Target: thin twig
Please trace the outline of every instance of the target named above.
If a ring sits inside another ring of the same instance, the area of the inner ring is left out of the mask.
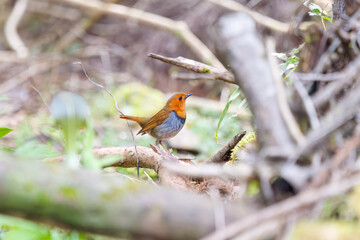
[[[35,76],[39,74],[44,73],[54,66],[54,65],[49,62],[44,62],[42,63],[38,63],[34,65],[31,66],[25,70],[16,75],[2,84],[0,86],[0,94],[2,94],[12,89],[26,81],[29,78]],[[55,63],[55,65],[59,65],[63,61],[60,61]]]
[[[358,57],[350,63],[348,65],[342,72],[342,78],[337,81],[334,82],[327,85],[327,86],[317,93],[315,95],[313,98],[314,106],[318,109],[325,105],[329,100],[332,97],[336,96],[338,92],[342,90],[345,87],[349,85],[354,81],[354,77],[358,75],[360,68],[360,57]]]
[[[320,121],[320,126],[316,129],[309,131],[306,136],[306,140],[295,152],[290,158],[292,162],[296,161],[300,155],[308,152],[318,146],[321,141],[348,121],[354,118],[354,117],[358,112],[358,107],[360,104],[360,83],[358,83],[356,87],[349,92],[347,94],[344,98],[340,100],[338,104],[325,115]]]
[[[72,5],[89,9],[96,11],[114,15],[115,16],[136,21],[142,24],[149,25],[153,27],[167,31],[172,33],[176,36],[182,41],[203,61],[216,67],[220,69],[226,69],[222,64],[204,43],[191,31],[186,23],[182,21],[175,21],[169,18],[143,11],[139,9],[131,8],[122,5],[102,2],[97,0],[89,0],[85,1],[81,0],[64,0],[63,3],[67,3]]]
[[[90,82],[96,86],[106,91],[113,99],[115,103],[116,110],[121,114],[124,115],[118,106],[118,104],[116,98],[112,95],[110,91],[103,86],[93,81],[88,75],[84,67],[81,62],[75,62],[72,64],[79,64],[81,67],[85,75]],[[130,124],[128,120],[126,120],[127,124],[128,127],[132,137],[134,148],[135,146],[135,150],[137,158],[137,175],[139,178],[139,155],[136,144],[135,137],[131,128]]]
[[[324,67],[326,63],[330,58],[330,55],[340,46],[341,42],[342,41],[338,38],[336,38],[332,43],[324,54],[322,54],[318,62],[313,71],[313,73],[320,73],[322,72]]]
[[[242,164],[227,166],[220,166],[217,164],[201,164],[195,165],[182,162],[164,162],[163,166],[172,173],[178,174],[180,175],[198,178],[206,178],[217,177],[225,180],[234,178],[239,179],[243,181],[248,181],[255,178],[256,174],[254,169],[251,165],[240,163]]]
[[[300,81],[298,81],[297,77],[290,77],[292,80],[294,84],[295,89],[300,97],[304,105],[305,110],[307,114],[312,128],[314,129],[318,128],[320,124],[318,116],[316,110],[312,101],[305,88]]]
[[[171,58],[152,53],[149,53],[148,56],[155,59],[171,64],[176,66],[181,67],[186,69],[197,73],[204,74],[204,77],[207,78],[211,77],[213,79],[217,79],[230,83],[236,84],[234,80],[234,75],[226,70],[219,69],[209,65],[196,61],[186,58],[180,56],[176,58]]]
[[[234,136],[226,145],[208,160],[208,162],[213,163],[224,162],[227,160],[225,158],[228,154],[230,157],[230,152],[241,140],[245,135],[246,133],[246,131],[242,131]]]
[[[276,58],[274,57],[272,53],[276,52],[275,47],[275,40],[270,37],[266,39],[266,47],[268,60],[270,65],[273,77],[277,91],[277,99],[278,103],[283,119],[287,126],[288,130],[292,137],[298,144],[302,144],[305,138],[300,129],[296,121],[294,116],[291,111],[287,100],[285,91],[282,80],[280,76],[278,65]]]
[[[334,81],[341,80],[350,76],[354,76],[359,69],[360,65],[360,57],[358,57],[346,66],[346,68],[340,72],[328,73],[329,74],[311,73],[295,73],[295,74],[300,80],[305,81]]]
[[[300,194],[288,199],[278,203],[265,208],[261,210],[249,215],[229,225],[223,230],[217,231],[206,237],[202,240],[215,240],[223,238],[229,239],[250,229],[256,226],[259,226],[272,219],[278,219],[290,214],[303,207],[305,207],[324,200],[335,196],[345,192],[349,190],[355,186],[360,183],[360,174],[358,173],[350,178],[339,181],[332,182],[323,187],[306,191]]]
[[[290,24],[281,22],[269,17],[263,15],[257,12],[253,11],[237,2],[230,0],[207,0],[210,2],[214,3],[232,11],[238,11],[243,12],[247,14],[254,19],[257,23],[273,30],[278,31],[284,33],[288,32],[290,28]]]
[[[52,114],[52,110],[51,109],[46,102],[43,97],[40,91],[32,84],[31,80],[29,80],[29,83],[32,88],[36,91],[42,100],[42,101],[47,108],[50,113]],[[59,134],[64,144],[65,142],[65,140],[63,135],[61,129],[60,125],[56,126],[58,127]]]
[[[155,182],[149,175],[145,170],[144,173],[147,177],[150,182],[155,186],[157,186],[159,185],[155,183]]]
[[[5,28],[4,30],[5,36],[10,47],[15,51],[16,51],[18,57],[21,58],[25,58],[29,56],[29,51],[28,49],[22,40],[17,31],[17,29],[18,25],[26,10],[28,4],[28,0],[17,0],[13,9],[8,19],[5,24]]]
[[[103,14],[96,12],[98,13],[93,13],[93,14],[86,18],[78,19],[76,20],[77,24],[60,39],[54,48],[58,51],[62,51],[73,42],[78,38],[83,35],[86,31],[88,29],[95,23],[103,16]],[[108,1],[108,3],[113,3],[119,1],[117,0],[110,0],[112,1]]]
[[[52,110],[51,109],[46,102],[43,97],[40,91],[34,86],[30,80],[29,79],[29,83],[31,87],[32,88],[36,91],[42,100],[42,101],[47,108],[50,113],[52,113]]]

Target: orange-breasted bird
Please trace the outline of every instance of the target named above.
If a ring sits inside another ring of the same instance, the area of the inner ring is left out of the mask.
[[[168,139],[174,137],[183,127],[185,123],[186,119],[185,102],[188,97],[192,95],[192,93],[188,94],[181,93],[177,93],[170,98],[162,109],[153,116],[151,117],[137,117],[124,115],[120,115],[120,118],[129,120],[137,122],[141,126],[141,130],[137,134],[143,135],[147,133],[156,139],[156,145],[160,144],[166,149],[162,144],[162,140]]]

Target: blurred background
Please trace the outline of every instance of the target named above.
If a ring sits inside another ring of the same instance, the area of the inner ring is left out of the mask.
[[[178,154],[202,163],[224,146],[233,136],[244,130],[250,132],[254,130],[251,113],[242,94],[234,100],[225,114],[224,110],[230,96],[237,89],[237,85],[202,78],[185,70],[148,57],[149,52],[169,57],[181,56],[210,64],[215,62],[207,62],[197,50],[184,40],[183,34],[143,20],[133,20],[127,15],[105,14],[85,6],[93,1],[59,0],[0,0],[0,126],[14,130],[0,140],[0,148],[22,159],[33,160],[56,157],[63,154],[64,150],[61,133],[47,106],[59,91],[71,91],[83,97],[90,109],[91,126],[94,131],[92,146],[96,148],[110,146],[132,146],[132,138],[125,121],[120,119],[113,100],[107,93],[90,82],[85,75],[80,65],[74,63],[81,62],[90,78],[105,87],[114,95],[123,113],[136,116],[150,116],[162,108],[168,98],[175,92],[194,93],[187,101],[187,118],[185,127],[177,136],[164,143]],[[216,35],[215,26],[219,17],[232,12],[208,0],[123,0],[108,0],[103,2],[115,3],[127,7],[154,14],[148,20],[160,16],[173,27],[182,20],[192,33],[228,68],[225,57],[218,53],[219,42]],[[277,42],[276,53],[289,53],[306,41],[306,46],[298,55],[296,66],[299,72],[308,72],[313,68],[320,53],[316,51],[321,44],[315,33],[319,28],[305,32],[292,31],[287,34],[267,29],[258,25],[259,34],[273,37]],[[104,239],[99,236],[83,234],[75,231],[51,230],[44,226],[0,215],[0,239]],[[236,0],[247,7],[262,14],[294,26],[305,20],[310,20],[309,11],[300,0]],[[338,215],[347,220],[357,218],[352,211],[348,211],[345,199],[336,199],[328,203],[321,217],[325,220]],[[300,222],[294,239],[321,239],[310,233],[315,225],[308,222]],[[151,136],[136,136],[137,146],[148,146],[156,141]],[[136,169],[119,168],[118,172],[136,178]],[[259,192],[259,182],[252,182],[249,187],[249,196]],[[315,2],[325,10],[331,8],[331,1],[319,0]],[[148,174],[156,181],[158,177],[154,171],[147,169]],[[351,237],[353,226],[345,225],[351,239],[360,239]],[[139,130],[139,125],[131,123],[134,133]],[[342,62],[333,69],[342,69],[347,62]],[[148,179],[141,169],[140,179]],[[226,116],[218,127],[222,113]],[[349,9],[355,3],[347,1]],[[18,20],[11,17],[17,11]],[[326,230],[327,225],[314,231]],[[9,229],[18,230],[9,234]],[[218,142],[215,138],[218,130]]]
[[[45,102],[50,103],[52,98],[58,91],[65,90],[74,92],[84,97],[89,104],[96,134],[94,146],[122,146],[131,144],[131,139],[124,120],[120,120],[112,98],[106,93],[88,81],[79,65],[72,64],[81,61],[91,79],[103,85],[113,93],[119,104],[120,109],[126,114],[140,116],[150,116],[162,108],[168,97],[175,92],[194,93],[187,101],[187,120],[185,129],[167,145],[173,148],[197,155],[203,160],[212,155],[223,146],[215,141],[215,131],[220,116],[231,93],[236,89],[234,85],[206,79],[189,80],[176,78],[176,74],[187,71],[147,57],[147,53],[155,53],[171,57],[181,56],[202,61],[181,39],[172,33],[139,22],[100,13],[56,1],[43,1],[31,0],[26,2],[26,9],[17,27],[20,36],[28,52],[26,57],[20,56],[10,47],[4,30],[0,32],[0,121],[2,126],[18,130],[1,140],[1,145],[12,149],[21,155],[26,154],[36,157],[49,157],[61,152],[61,144],[57,144],[58,132],[46,107],[36,91],[31,88],[30,82],[42,93]],[[174,20],[185,21],[191,30],[211,51],[216,52],[214,30],[215,21],[227,10],[207,1],[108,1],[115,3],[153,13]],[[246,104],[238,104],[243,100],[239,98],[230,107],[219,132],[219,140],[225,142],[241,130],[251,129],[250,116]],[[290,10],[295,11],[299,3],[294,1],[251,1],[246,3],[283,20],[290,19]],[[0,23],[2,30],[17,1],[2,1],[0,5]],[[137,138],[137,144],[147,146],[155,141],[146,135]],[[275,11],[279,6],[287,10],[285,15]],[[295,44],[288,41],[284,49]],[[135,133],[140,128],[133,124]]]

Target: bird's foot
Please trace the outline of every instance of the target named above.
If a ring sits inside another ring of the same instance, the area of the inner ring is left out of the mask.
[[[171,159],[175,159],[179,160],[179,158],[167,150],[166,151],[162,150],[160,146],[159,145],[155,145],[155,146],[151,144],[150,143],[150,147],[154,150],[153,151],[156,153],[160,155]]]

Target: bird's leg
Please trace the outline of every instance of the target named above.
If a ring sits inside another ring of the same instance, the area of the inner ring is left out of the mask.
[[[162,155],[166,156],[170,158],[174,158],[175,157],[172,153],[168,151],[162,143],[162,140],[156,140],[156,151],[161,155]],[[164,150],[161,149],[160,145],[162,146]]]
[[[156,139],[155,146],[156,144],[156,149],[160,154],[160,152],[165,153],[167,152],[165,152],[161,149],[160,145],[160,143],[162,147],[163,146],[164,147],[161,142],[161,140]]]
[[[165,151],[170,152],[162,143],[162,140],[159,140],[159,144],[162,146]]]

